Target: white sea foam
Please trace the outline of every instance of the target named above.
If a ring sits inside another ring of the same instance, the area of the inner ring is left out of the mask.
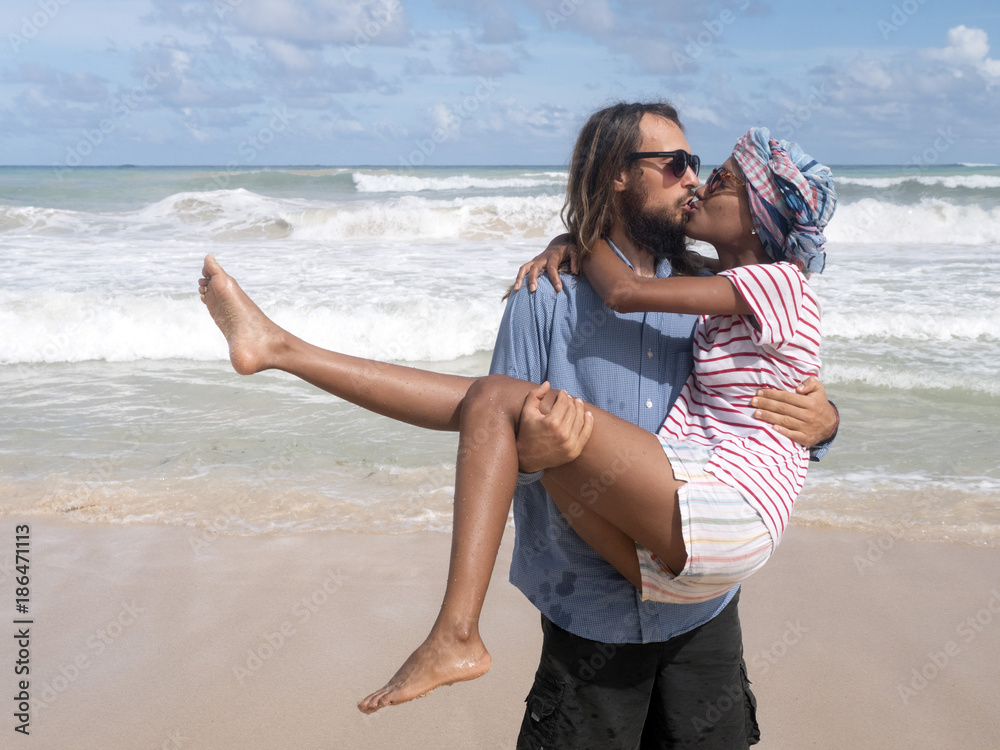
[[[160,234],[167,238],[185,237],[230,240],[298,238],[317,240],[337,240],[346,238],[467,240],[491,237],[530,237],[549,236],[563,231],[559,215],[563,200],[561,196],[514,197],[510,196],[456,198],[440,201],[410,195],[388,200],[333,203],[272,198],[241,189],[191,193],[179,193],[131,212],[97,213],[27,207],[0,206],[0,231],[14,233],[125,236],[147,238]]]
[[[964,341],[979,340],[1000,343],[1000,316],[985,316],[955,315],[944,313],[925,315],[881,311],[869,313],[841,312],[834,310],[823,312],[823,332],[825,337],[842,337],[847,339],[876,338],[906,339],[912,341]]]
[[[297,238],[316,240],[331,240],[347,238],[396,239],[482,239],[492,237],[537,237],[550,236],[564,231],[559,216],[563,200],[557,196],[525,197],[475,197],[450,200],[430,200],[410,195],[389,201],[351,204],[331,209],[312,209],[294,214],[286,214]]]
[[[906,176],[880,177],[859,177],[839,176],[835,178],[837,185],[855,185],[883,189],[910,183],[920,184],[926,186],[942,186],[947,188],[990,189],[1000,188],[1000,176],[988,175],[957,175],[953,176],[939,175],[930,176],[908,175]]]
[[[72,362],[99,360],[114,362],[174,359],[203,361],[228,359],[226,344],[194,294],[182,297],[109,295],[95,291],[72,292],[58,291],[4,292],[0,292],[0,355],[0,364]],[[497,303],[499,296],[465,300],[456,295],[449,299],[424,295],[399,303],[362,302],[356,298],[336,309],[317,300],[268,306],[268,312],[276,322],[318,345],[359,356],[406,361],[447,361],[492,348],[502,310]]]
[[[351,176],[359,193],[439,191],[479,189],[494,190],[509,188],[533,188],[550,185],[564,187],[566,183],[566,175],[558,173],[539,173],[517,177],[484,177],[465,174],[445,177],[427,177],[397,174],[376,174],[356,172]]]
[[[887,368],[879,364],[858,365],[850,364],[829,363],[824,365],[821,376],[824,384],[860,384],[882,388],[892,391],[945,391],[952,390],[987,395],[993,397],[1000,396],[1000,378],[986,378],[972,374],[954,373],[935,373],[932,377],[923,369],[909,369]]]
[[[81,235],[148,239],[159,234],[166,238],[216,239],[227,241],[294,238],[313,240],[372,239],[471,240],[552,236],[564,230],[559,215],[563,201],[562,195],[524,196],[470,196],[444,200],[411,195],[371,200],[334,202],[268,197],[242,189],[179,193],[129,212],[100,213],[36,207],[0,206],[0,235]],[[866,244],[910,244],[963,245],[1000,244],[1000,207],[962,205],[935,198],[925,198],[913,205],[903,205],[871,198],[841,203],[825,234],[830,241]]]
[[[852,203],[841,203],[825,232],[829,241],[865,244],[912,244],[963,245],[1000,244],[1000,207],[986,208],[976,205],[958,205],[938,199],[922,199],[917,205],[899,205],[871,198],[866,198]]]

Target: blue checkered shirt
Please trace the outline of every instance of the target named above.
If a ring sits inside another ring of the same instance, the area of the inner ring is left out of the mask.
[[[537,292],[531,293],[524,287],[510,296],[494,350],[491,371],[537,383],[548,380],[554,389],[562,389],[655,434],[688,377],[692,366],[692,336],[696,316],[662,313],[618,314],[607,308],[585,277],[563,276],[563,291],[557,294],[547,277],[539,279]],[[643,601],[638,591],[573,532],[539,481],[518,486],[514,497],[515,545],[509,580],[554,624],[579,636],[611,644],[661,642],[708,622],[726,606],[739,588],[706,603],[682,605]],[[670,264],[664,261],[657,266],[657,277],[671,276]]]

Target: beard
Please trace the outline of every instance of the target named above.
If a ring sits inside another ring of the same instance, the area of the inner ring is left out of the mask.
[[[648,251],[657,261],[679,259],[687,254],[684,219],[676,218],[676,209],[647,209],[648,187],[640,180],[630,180],[628,186],[619,194],[621,217],[625,233],[635,245]]]

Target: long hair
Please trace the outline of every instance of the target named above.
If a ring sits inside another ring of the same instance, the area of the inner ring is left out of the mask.
[[[596,242],[609,233],[616,215],[614,183],[624,173],[637,174],[640,167],[627,159],[629,154],[639,150],[642,139],[640,121],[643,115],[650,114],[662,117],[683,129],[676,110],[666,102],[634,103],[621,102],[595,112],[583,127],[575,145],[570,166],[566,199],[561,212],[561,217],[582,257],[586,257]],[[669,259],[676,273],[692,274],[698,267],[697,262],[688,256],[697,254],[687,252],[681,257]]]

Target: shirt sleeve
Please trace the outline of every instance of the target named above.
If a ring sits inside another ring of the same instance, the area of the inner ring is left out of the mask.
[[[718,275],[728,277],[740,294],[751,308],[756,322],[753,333],[753,340],[756,345],[778,347],[790,341],[798,330],[802,318],[805,280],[800,271],[788,262],[742,266],[724,271]]]
[[[543,383],[547,379],[549,346],[551,338],[556,291],[547,278],[539,277],[537,290],[531,293],[525,284],[520,290],[511,293],[498,332],[490,368],[490,374],[502,374],[536,383]]]
[[[501,374],[540,384],[547,379],[548,360],[556,293],[548,278],[539,278],[537,290],[531,293],[526,286],[510,294],[497,336],[490,368],[490,374]],[[519,472],[517,486],[532,484],[540,480],[545,471],[529,474]]]

